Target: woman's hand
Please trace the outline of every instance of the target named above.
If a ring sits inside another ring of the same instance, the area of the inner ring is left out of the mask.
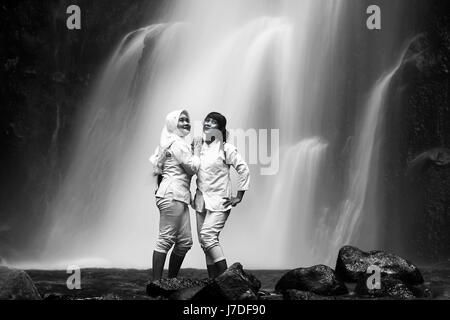
[[[236,207],[242,200],[240,198],[236,197],[231,197],[233,198],[222,198],[225,200],[224,205],[224,207],[229,207],[231,205],[232,207]]]
[[[245,191],[238,191],[237,197],[226,198],[222,198],[225,200],[224,205],[226,207],[230,206],[235,207],[241,202],[245,193]]]
[[[202,143],[203,145],[203,138],[199,137],[196,137],[193,139],[194,155],[199,156],[201,151]]]

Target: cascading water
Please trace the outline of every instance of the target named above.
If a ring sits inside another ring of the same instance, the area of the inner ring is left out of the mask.
[[[311,227],[314,221],[312,213],[315,213],[315,195],[318,190],[318,179],[327,146],[320,138],[315,137],[300,141],[299,143],[287,149],[283,154],[279,173],[276,178],[284,183],[274,183],[270,205],[266,212],[271,215],[265,217],[259,229],[262,235],[272,234],[270,241],[271,254],[273,266],[279,268],[296,266],[299,262],[298,256],[302,257],[302,263],[308,264],[313,263],[314,258],[311,254],[311,245],[312,233]]]
[[[374,163],[378,162],[379,156],[379,152],[378,143],[382,136],[380,129],[387,102],[387,98],[392,80],[395,75],[405,61],[405,56],[409,48],[409,44],[404,50],[399,60],[393,68],[379,79],[372,90],[365,107],[366,112],[360,128],[358,128],[359,136],[350,164],[349,177],[349,184],[347,192],[347,196],[342,205],[337,216],[337,222],[330,223],[329,221],[318,228],[322,230],[327,230],[327,226],[333,226],[332,230],[328,230],[328,245],[333,248],[332,252],[336,253],[344,245],[349,244],[353,241],[357,241],[361,231],[360,224],[363,219],[371,219],[371,232],[364,235],[365,238],[376,237],[378,233],[377,219],[372,215],[376,214],[376,208],[367,208],[367,199],[371,196],[370,191],[370,187],[375,185],[376,175]],[[336,257],[336,254],[327,259],[326,263],[332,263]],[[377,239],[367,242],[375,242]]]
[[[321,207],[323,171],[330,170],[324,165],[337,139],[329,134],[324,119],[339,123],[342,119],[337,114],[342,106],[336,98],[348,75],[336,73],[335,51],[345,33],[342,26],[348,6],[342,1],[292,0],[276,1],[232,1],[188,0],[175,2],[166,23],[146,27],[124,37],[107,66],[90,101],[90,110],[81,120],[80,131],[71,169],[50,213],[50,232],[40,267],[64,267],[73,263],[84,266],[148,267],[157,235],[159,216],[153,196],[154,187],[148,158],[157,144],[166,114],[174,109],[187,108],[193,120],[201,120],[210,111],[220,111],[228,117],[230,128],[255,129],[278,129],[280,134],[279,146],[270,149],[273,156],[279,152],[280,170],[273,175],[262,176],[260,163],[251,163],[252,185],[242,204],[234,210],[222,235],[223,247],[230,262],[239,261],[249,268],[285,268],[324,262],[324,258],[334,255],[334,244],[349,242],[357,231],[371,170],[371,164],[377,121],[393,71],[373,91],[367,122],[362,127],[361,139],[350,171],[353,178],[346,201],[351,207],[338,214],[337,224],[326,217],[322,226],[317,220]],[[204,267],[203,254],[198,245],[187,256],[184,267]],[[196,243],[195,224],[192,220],[194,239]]]

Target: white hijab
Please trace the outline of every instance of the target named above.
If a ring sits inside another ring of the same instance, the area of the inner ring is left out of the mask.
[[[166,118],[166,123],[161,133],[160,142],[154,153],[149,160],[153,166],[153,171],[155,175],[161,174],[163,165],[164,164],[166,151],[175,141],[180,140],[186,140],[190,133],[179,129],[178,124],[179,119],[182,113],[185,113],[189,116],[188,112],[185,110],[177,110],[168,114]]]

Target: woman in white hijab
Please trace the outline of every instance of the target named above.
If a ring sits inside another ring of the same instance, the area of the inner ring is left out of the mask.
[[[199,155],[201,146],[197,141],[194,145],[194,151],[187,139],[191,128],[189,114],[184,110],[177,110],[169,114],[166,119],[166,123],[161,135],[160,143],[150,160],[154,168],[154,175],[158,176],[158,187],[156,191],[156,203],[160,212],[159,235],[153,255],[153,280],[161,280],[167,253],[173,247],[169,263],[169,278],[176,278],[185,256],[192,246],[192,238],[188,205],[191,201],[190,187],[192,176],[197,173],[200,165]]]

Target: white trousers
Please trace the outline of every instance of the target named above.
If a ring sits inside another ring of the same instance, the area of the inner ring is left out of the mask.
[[[157,205],[160,212],[159,235],[156,245],[155,251],[166,254],[174,246],[173,253],[179,256],[185,256],[186,254],[191,248],[193,244],[192,239],[189,210],[187,204],[179,201],[163,198],[157,198]]]
[[[220,233],[224,227],[231,211],[224,212],[220,212],[212,211],[207,210],[207,211],[203,213],[197,212],[196,216],[197,220],[197,229],[199,241],[204,252],[205,252],[207,264],[211,265],[217,262],[225,259],[222,249],[219,242],[219,237]]]

